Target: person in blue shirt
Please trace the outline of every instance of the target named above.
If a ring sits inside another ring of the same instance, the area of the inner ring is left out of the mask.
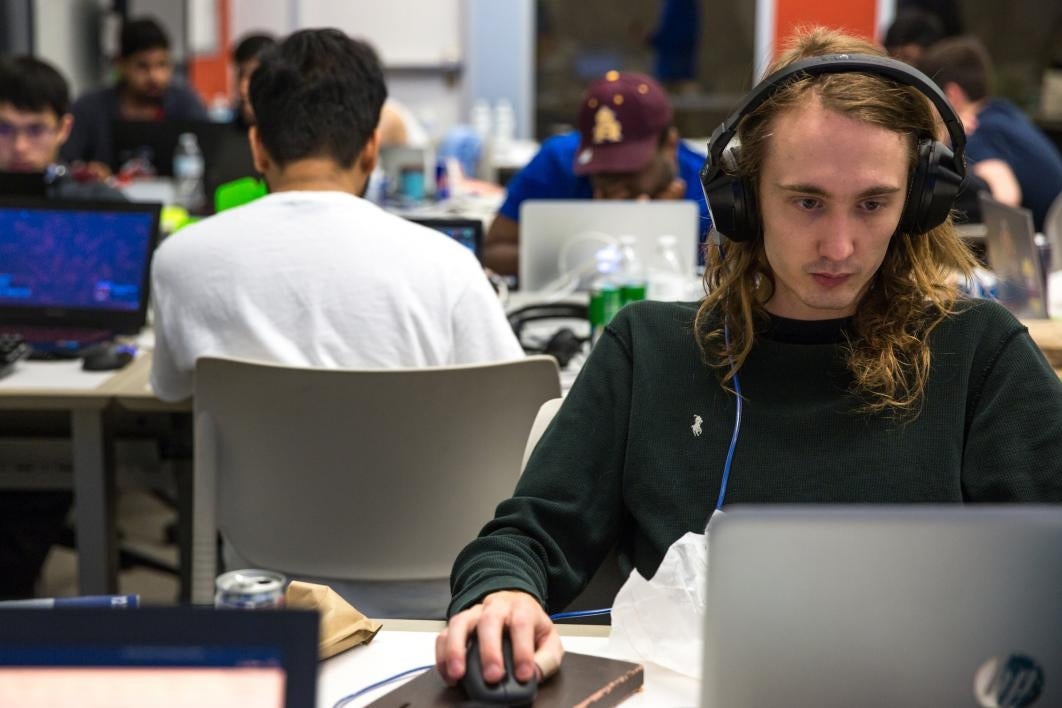
[[[1062,191],[1062,154],[1046,135],[1040,131],[1018,107],[1008,101],[991,96],[992,67],[989,55],[979,40],[972,37],[959,37],[940,41],[931,48],[919,63],[919,68],[937,82],[962,120],[968,136],[966,154],[972,172],[986,181],[994,198],[1007,204],[1025,207],[1032,212],[1035,228],[1042,232],[1047,209]]]
[[[700,231],[703,237],[711,223],[698,175],[705,158],[683,144],[672,122],[673,113],[668,97],[659,84],[645,74],[611,71],[590,86],[582,100],[577,131],[552,137],[544,141],[538,153],[509,183],[507,196],[488,232],[485,241],[484,264],[501,275],[515,275],[518,269],[519,219],[520,204],[529,199],[688,199],[699,203],[702,220]]]

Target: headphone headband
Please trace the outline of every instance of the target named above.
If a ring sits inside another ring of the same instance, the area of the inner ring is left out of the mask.
[[[830,54],[800,60],[766,77],[752,90],[732,113],[713,133],[709,141],[708,168],[717,166],[723,151],[735,134],[740,120],[786,86],[802,77],[836,73],[861,73],[877,75],[917,89],[933,103],[942,118],[950,138],[955,158],[955,165],[962,177],[966,174],[964,154],[966,137],[961,121],[939,87],[924,73],[900,61],[885,57],[863,54]]]

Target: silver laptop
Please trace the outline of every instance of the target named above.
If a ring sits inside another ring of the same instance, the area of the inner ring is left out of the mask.
[[[708,581],[702,708],[779,706],[824,708],[906,706],[1062,706],[1062,506],[951,507],[835,507],[738,507],[713,523],[708,539]]]
[[[1036,245],[1032,215],[1028,209],[1008,206],[993,199],[985,193],[980,193],[979,198],[985,230],[987,255],[990,267],[998,280],[996,298],[1018,318],[1043,318],[1047,317],[1043,263]]]
[[[585,273],[592,272],[595,266],[594,253],[611,243],[615,243],[621,236],[631,235],[637,238],[637,256],[647,268],[666,267],[659,257],[657,238],[662,235],[676,236],[676,250],[690,275],[694,276],[699,246],[699,209],[695,202],[685,200],[648,202],[589,200],[527,200],[520,206],[519,287],[525,291],[539,291],[556,282],[564,271]]]

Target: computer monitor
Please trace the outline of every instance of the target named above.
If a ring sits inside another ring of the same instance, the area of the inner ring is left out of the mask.
[[[82,708],[131,708],[144,705],[164,705],[168,708],[227,708],[246,705],[267,708],[314,708],[316,687],[318,615],[314,612],[286,610],[253,611],[184,607],[119,610],[102,608],[56,609],[0,609],[0,705],[27,708],[76,705]]]
[[[565,274],[585,274],[595,272],[595,252],[624,236],[635,236],[637,256],[647,268],[669,269],[661,259],[657,240],[659,236],[670,235],[676,238],[675,248],[691,278],[698,260],[699,240],[699,211],[696,203],[689,201],[656,201],[652,202],[587,200],[528,200],[521,204],[518,275],[518,285],[521,290],[532,292],[542,290]]]
[[[104,328],[119,333],[136,333],[145,323],[148,309],[151,258],[157,242],[160,205],[143,203],[24,200],[0,199],[0,324]]]
[[[482,249],[484,229],[482,220],[476,219],[454,218],[420,218],[408,217],[408,220],[441,232],[468,249],[476,256],[478,260],[482,260]]]
[[[794,507],[733,507],[709,526],[702,708],[738,706],[814,706],[818,708],[908,706],[1062,706],[1062,601],[1062,508],[1055,506],[808,506]]]

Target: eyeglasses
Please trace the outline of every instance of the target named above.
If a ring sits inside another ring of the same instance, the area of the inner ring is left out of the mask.
[[[7,142],[14,142],[20,133],[30,142],[35,143],[39,143],[51,136],[58,130],[58,126],[53,126],[42,123],[32,123],[22,126],[18,126],[5,122],[0,122],[0,141]]]

